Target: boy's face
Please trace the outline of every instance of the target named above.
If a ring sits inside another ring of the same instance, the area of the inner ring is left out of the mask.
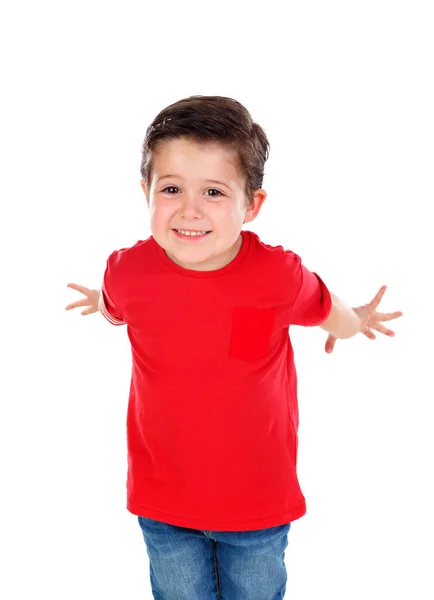
[[[150,223],[152,235],[171,260],[185,269],[203,271],[220,269],[233,260],[242,246],[241,230],[244,222],[252,221],[257,215],[266,197],[266,192],[262,189],[255,192],[253,204],[247,208],[244,192],[244,181],[237,169],[235,152],[220,145],[211,143],[199,144],[185,138],[177,138],[165,142],[153,155],[153,169],[148,190],[143,180],[141,184],[150,210]],[[189,237],[176,233],[176,229],[212,232],[200,237]]]

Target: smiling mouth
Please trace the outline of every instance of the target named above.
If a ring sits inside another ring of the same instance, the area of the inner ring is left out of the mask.
[[[185,231],[189,232],[185,234],[183,233],[179,233],[181,232],[176,229],[172,229],[172,230],[177,236],[181,236],[187,238],[192,237],[194,238],[199,237],[204,237],[208,235],[212,232],[212,230],[206,231],[203,234],[197,235],[201,232],[194,230],[185,230]]]
[[[196,233],[203,231],[206,231],[204,232],[209,233],[213,230],[183,230],[182,228],[178,229],[184,231]],[[172,228],[172,231],[178,231],[178,230],[177,228]]]
[[[172,229],[173,233],[174,233],[175,237],[178,241],[182,242],[183,246],[186,243],[190,244],[194,244],[194,243],[198,244],[211,234],[211,230],[204,233],[192,234],[187,234],[179,233],[176,229]]]

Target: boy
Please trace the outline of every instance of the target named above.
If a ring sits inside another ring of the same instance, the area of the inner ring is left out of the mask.
[[[386,289],[383,285],[371,303],[351,309],[329,291],[318,275],[308,270],[294,252],[262,243],[254,232],[242,231],[242,224],[255,220],[267,195],[261,186],[270,144],[264,132],[241,104],[227,97],[193,96],[163,108],[148,128],[142,149],[141,183],[150,212],[151,237],[130,247],[117,250],[109,256],[100,292],[69,284],[87,297],[65,308],[91,305],[82,315],[99,311],[114,325],[126,324],[134,358],[127,418],[128,449],[127,509],[138,517],[150,560],[151,585],[155,598],[199,600],[273,600],[285,596],[286,572],[283,558],[291,522],[303,516],[307,507],[296,476],[298,415],[296,372],[288,330],[290,325],[319,326],[329,333],[325,350],[331,353],[338,338],[349,338],[360,332],[375,340],[373,329],[391,337],[395,334],[380,323],[402,316],[401,312],[383,314],[375,311]]]

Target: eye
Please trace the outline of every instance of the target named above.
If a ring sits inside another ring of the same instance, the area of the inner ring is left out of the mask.
[[[213,191],[217,192],[218,195],[223,195],[220,191],[212,188],[209,190],[206,191]],[[213,194],[212,198],[214,196]]]
[[[219,190],[212,188],[206,191],[210,191],[217,192],[217,194],[214,194],[210,197],[218,197],[218,195],[222,196],[223,195]],[[170,189],[178,190],[179,189],[175,186],[168,186],[161,191],[165,192]],[[168,195],[174,195],[170,192],[166,192],[170,194]]]

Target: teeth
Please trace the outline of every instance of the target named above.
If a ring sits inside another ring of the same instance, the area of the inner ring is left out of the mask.
[[[176,231],[184,235],[191,236],[195,236],[202,235],[206,234],[206,231],[198,232],[188,232],[184,230],[178,229]]]

